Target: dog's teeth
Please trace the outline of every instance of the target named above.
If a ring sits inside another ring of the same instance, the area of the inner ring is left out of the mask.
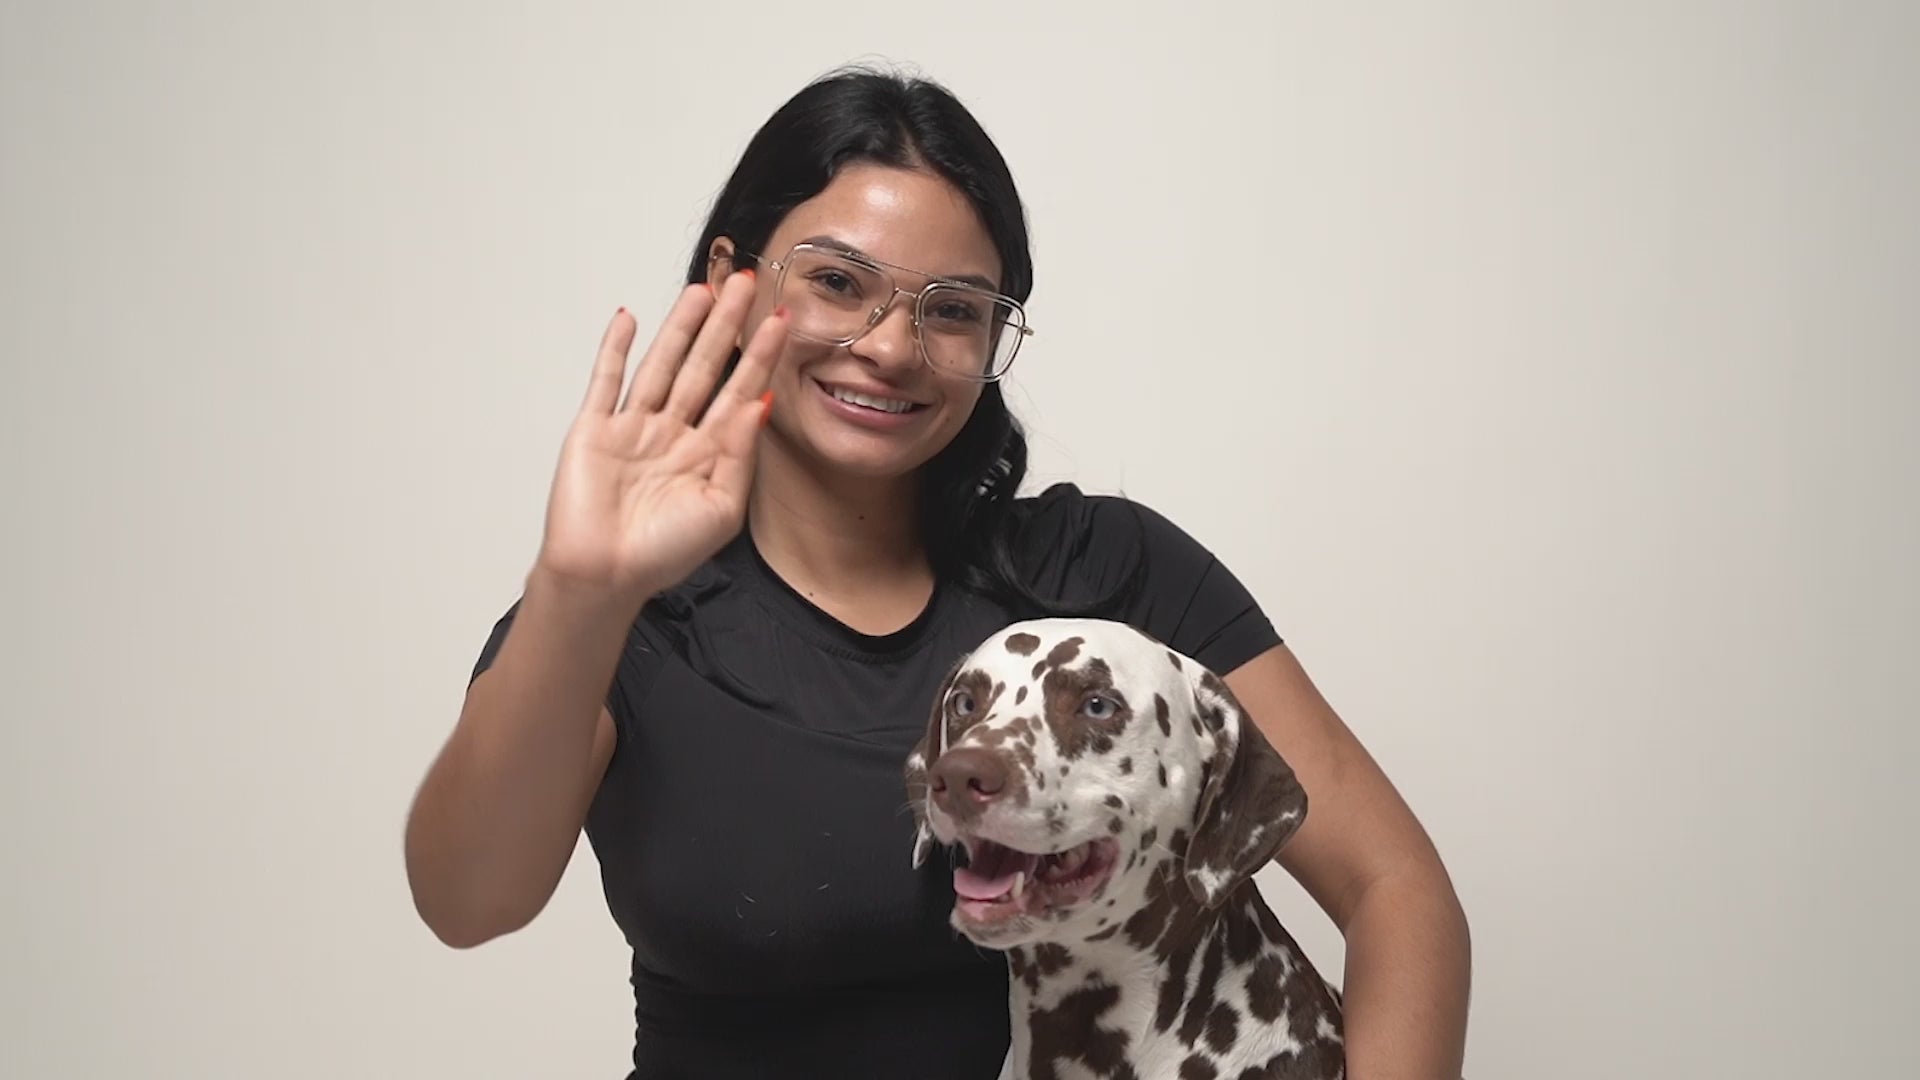
[[[1011,894],[1016,903],[1023,898],[1027,875],[1023,870],[1015,874]]]

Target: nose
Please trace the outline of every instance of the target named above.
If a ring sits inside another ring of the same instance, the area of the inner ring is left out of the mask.
[[[935,805],[959,820],[974,817],[1004,792],[1009,780],[1008,767],[1000,755],[975,747],[961,747],[949,751],[938,758],[929,771],[929,781]]]
[[[909,295],[897,296],[880,320],[850,346],[853,352],[882,369],[898,371],[911,370],[919,365],[918,347],[912,320],[913,300]]]

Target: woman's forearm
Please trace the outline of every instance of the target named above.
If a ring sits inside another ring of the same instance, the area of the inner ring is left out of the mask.
[[[1357,899],[1345,931],[1347,946],[1343,995],[1346,1029],[1347,1076],[1352,1080],[1456,1080],[1462,1073],[1471,970],[1469,931],[1463,911],[1444,872],[1421,870],[1378,879]]]

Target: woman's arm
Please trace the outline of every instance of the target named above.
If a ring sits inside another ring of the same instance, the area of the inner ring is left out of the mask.
[[[1344,988],[1348,1076],[1355,1080],[1450,1080],[1462,1074],[1470,985],[1470,947],[1467,921],[1445,868],[1427,833],[1377,764],[1318,691],[1289,648],[1278,645],[1224,677],[1231,691],[1295,772],[1309,795],[1307,821],[1281,851],[1278,861],[1324,909],[1347,940]]]

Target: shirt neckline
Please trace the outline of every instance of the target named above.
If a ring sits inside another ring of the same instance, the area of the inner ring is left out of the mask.
[[[948,605],[951,590],[947,582],[936,573],[932,592],[920,612],[902,627],[884,634],[867,634],[843,622],[801,594],[768,563],[752,537],[750,529],[743,527],[734,544],[736,558],[763,588],[756,590],[766,605],[788,625],[824,648],[854,659],[876,661],[896,657],[921,645]]]

